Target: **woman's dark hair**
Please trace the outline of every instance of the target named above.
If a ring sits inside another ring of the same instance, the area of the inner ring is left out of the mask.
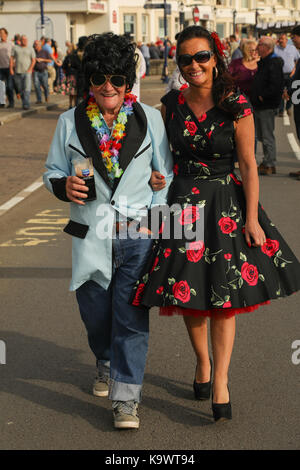
[[[180,53],[180,45],[187,40],[195,38],[203,38],[207,40],[211,50],[215,55],[217,61],[216,65],[217,73],[214,73],[212,92],[214,103],[219,107],[225,111],[236,116],[241,110],[241,105],[234,100],[227,97],[237,90],[233,79],[227,70],[227,66],[222,55],[221,54],[214,39],[208,30],[200,26],[189,26],[182,31],[179,36],[177,42],[176,54],[177,64]]]
[[[136,47],[134,43],[132,43],[131,39],[125,36],[120,36],[109,32],[100,35],[96,34],[89,36],[84,49],[84,53],[82,61],[82,68],[84,76],[85,86],[85,91],[88,92],[90,85],[90,77],[95,72],[100,72],[107,75],[118,74],[126,76],[127,91],[131,90],[134,84],[136,77],[136,66],[139,56],[135,52]]]

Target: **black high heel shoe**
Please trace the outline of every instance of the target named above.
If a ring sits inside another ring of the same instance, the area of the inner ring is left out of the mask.
[[[232,411],[230,399],[230,394],[229,397],[229,402],[227,403],[213,403],[213,392],[212,394],[212,409],[213,415],[215,422],[225,422],[232,419]],[[228,394],[229,392],[229,387],[228,389]]]
[[[212,366],[212,361],[210,357],[211,372],[210,370],[210,380],[209,382],[201,383],[197,383],[195,377],[193,384],[194,393],[195,397],[196,400],[200,400],[204,401],[205,400],[209,400],[211,392]],[[196,369],[197,371],[197,367],[196,365]]]

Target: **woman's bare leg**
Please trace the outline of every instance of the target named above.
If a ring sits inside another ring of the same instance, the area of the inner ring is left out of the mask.
[[[197,361],[196,382],[203,383],[210,381],[210,372],[211,368],[209,358],[208,345],[207,322],[207,318],[203,317],[184,316],[185,325],[186,325],[192,345],[196,355]]]
[[[227,386],[228,380],[228,373],[233,347],[235,335],[235,318],[234,316],[230,318],[211,318],[211,337],[213,353],[214,365],[213,392],[213,403],[227,403],[229,400],[229,395]]]

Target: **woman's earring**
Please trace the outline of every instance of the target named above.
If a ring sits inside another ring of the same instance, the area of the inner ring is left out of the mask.
[[[218,71],[217,67],[214,67],[213,70],[213,80],[215,80],[218,76]]]
[[[183,77],[181,73],[180,72],[178,79],[179,83],[182,85],[184,85],[186,82]],[[181,77],[184,81],[182,83],[181,81]]]

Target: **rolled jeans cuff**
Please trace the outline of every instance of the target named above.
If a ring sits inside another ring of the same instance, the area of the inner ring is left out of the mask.
[[[128,401],[132,400],[140,404],[142,392],[142,385],[136,384],[130,384],[122,382],[115,381],[115,380],[111,378],[109,388],[109,399],[115,401]]]

